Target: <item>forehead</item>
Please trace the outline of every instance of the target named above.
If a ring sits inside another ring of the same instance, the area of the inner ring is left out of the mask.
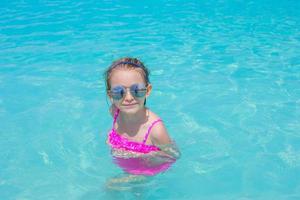
[[[111,86],[120,85],[127,87],[128,87],[135,83],[145,83],[144,77],[143,76],[141,71],[137,69],[133,69],[117,68],[119,69],[114,69],[111,74],[110,81]]]

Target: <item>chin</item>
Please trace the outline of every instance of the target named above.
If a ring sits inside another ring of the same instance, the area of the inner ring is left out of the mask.
[[[136,114],[140,109],[140,108],[136,106],[137,107],[123,107],[122,106],[121,111],[128,114]]]

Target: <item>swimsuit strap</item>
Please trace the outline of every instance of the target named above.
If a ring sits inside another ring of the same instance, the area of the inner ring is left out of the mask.
[[[152,123],[148,129],[148,130],[143,141],[143,144],[145,144],[149,135],[152,128],[155,124],[162,121],[161,119],[158,119],[156,120]]]
[[[120,110],[118,109],[117,108],[114,114],[113,128],[114,129],[115,124],[117,120],[117,118],[119,114]]]

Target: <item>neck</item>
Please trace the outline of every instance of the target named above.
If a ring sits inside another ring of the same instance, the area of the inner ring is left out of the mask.
[[[120,115],[120,119],[123,123],[124,125],[127,124],[139,124],[145,122],[147,117],[147,111],[145,107],[144,109],[142,109],[136,113],[132,114],[122,113],[121,111]]]

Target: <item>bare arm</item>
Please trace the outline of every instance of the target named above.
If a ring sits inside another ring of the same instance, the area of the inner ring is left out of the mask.
[[[152,143],[156,145],[161,145],[170,144],[171,142],[171,140],[167,131],[163,123],[161,122],[159,122],[152,128],[150,136]]]
[[[174,159],[176,159],[180,157],[180,153],[177,147],[173,141],[171,139],[163,123],[158,123],[157,125],[152,128],[150,136],[153,144],[159,146],[161,149],[162,150],[158,153],[162,156],[165,156]]]

